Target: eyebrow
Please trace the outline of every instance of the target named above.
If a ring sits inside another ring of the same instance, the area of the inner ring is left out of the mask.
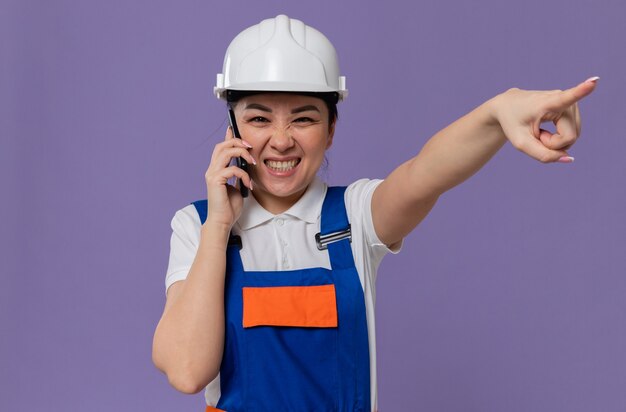
[[[299,107],[292,110],[291,113],[294,114],[303,112],[308,111],[315,111],[320,112],[320,111],[316,106],[312,105],[308,105],[300,107]]]
[[[313,105],[305,105],[307,106],[303,106],[296,108],[294,108],[291,112],[291,114],[302,113],[300,112],[311,111],[315,111],[320,112],[319,108]],[[255,109],[270,113],[272,113],[272,109],[266,106],[256,103],[251,103],[247,105],[246,106],[244,110],[253,109]]]
[[[247,105],[246,106],[244,110],[253,109],[255,109],[271,113],[272,111],[271,109],[267,107],[257,103],[251,103]]]

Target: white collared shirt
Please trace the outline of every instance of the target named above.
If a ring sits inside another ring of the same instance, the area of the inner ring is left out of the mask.
[[[320,231],[321,210],[327,187],[325,183],[316,178],[301,198],[288,210],[278,215],[268,212],[251,195],[244,199],[242,214],[233,228],[233,233],[241,236],[243,246],[240,252],[244,269],[250,271],[276,271],[301,269],[315,267],[331,268],[327,251],[318,251],[314,235]],[[380,241],[374,230],[371,212],[371,201],[374,190],[382,180],[361,179],[349,185],[345,193],[346,209],[352,232],[351,245],[357,271],[364,291],[368,329],[370,358],[371,403],[373,411],[377,408],[375,314],[375,280],[378,267],[386,252],[398,253],[400,245],[392,251]],[[169,263],[166,278],[166,289],[175,282],[186,278],[196,255],[200,239],[201,222],[195,207],[191,204],[176,212],[171,222],[172,232]],[[219,376],[206,387],[205,395],[208,405],[215,406],[220,395]]]

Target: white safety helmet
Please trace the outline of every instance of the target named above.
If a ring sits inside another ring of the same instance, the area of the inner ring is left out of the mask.
[[[217,74],[217,81],[213,91],[219,99],[227,99],[226,90],[253,91],[318,92],[324,93],[336,92],[339,100],[345,99],[347,95],[344,76],[340,76],[337,54],[332,44],[322,33],[298,20],[279,14],[276,18],[264,20],[260,23],[246,29],[237,35],[230,44],[226,52],[222,73]]]

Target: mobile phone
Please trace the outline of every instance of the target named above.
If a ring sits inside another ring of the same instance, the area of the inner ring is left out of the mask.
[[[228,113],[229,118],[229,122],[235,138],[242,139],[236,123],[234,112],[230,107]],[[236,165],[248,174],[248,164],[246,160],[239,156],[236,160]],[[248,189],[243,183],[240,178],[239,184],[241,195],[244,198],[248,196]]]

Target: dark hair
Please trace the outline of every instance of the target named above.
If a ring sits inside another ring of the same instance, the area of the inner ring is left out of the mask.
[[[329,131],[338,118],[337,104],[339,97],[338,93],[334,92],[284,92],[262,91],[249,91],[227,90],[226,100],[229,106],[234,106],[242,98],[253,95],[267,93],[282,93],[300,95],[314,97],[323,100],[327,107],[329,115]]]

